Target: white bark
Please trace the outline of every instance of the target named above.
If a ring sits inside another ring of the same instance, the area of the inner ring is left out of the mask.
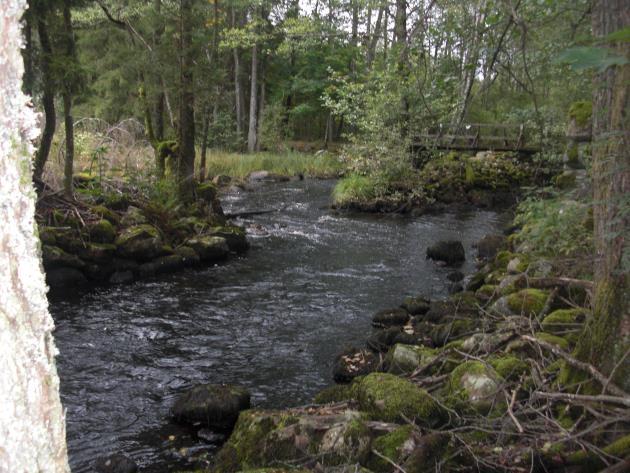
[[[35,113],[27,106],[28,98],[21,93],[23,65],[20,49],[22,42],[19,22],[26,5],[26,0],[1,0],[0,6],[0,124],[0,254],[0,472],[69,472],[65,439],[65,422],[59,396],[59,382],[54,361],[56,350],[52,339],[53,321],[48,311],[45,282],[39,256],[38,241],[35,232],[34,210],[35,195],[31,180],[32,141],[37,135]]]

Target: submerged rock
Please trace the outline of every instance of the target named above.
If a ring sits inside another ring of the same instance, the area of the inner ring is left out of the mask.
[[[442,261],[449,265],[454,265],[463,262],[465,259],[465,252],[462,243],[459,241],[449,240],[451,241],[441,241],[431,246],[427,250],[427,258],[439,261]]]
[[[173,272],[182,269],[185,265],[184,258],[179,255],[175,254],[173,255],[169,255],[157,258],[147,263],[140,265],[139,270],[140,276],[149,276]]]
[[[120,454],[114,454],[107,457],[99,458],[96,461],[94,465],[95,470],[99,473],[136,473],[138,470],[136,463],[127,456]]]
[[[210,428],[221,430],[230,430],[236,422],[241,411],[250,408],[250,393],[245,389],[239,386],[229,385],[206,384],[197,386],[182,394],[177,400],[172,409],[172,413],[176,420],[193,423],[200,423]]]
[[[110,276],[109,281],[112,284],[125,284],[130,283],[134,281],[134,273],[128,269],[123,271],[116,271]]]
[[[245,230],[240,227],[234,226],[225,226],[221,227],[214,227],[210,233],[212,236],[216,236],[224,238],[230,250],[237,253],[241,253],[246,252],[249,248],[249,244],[247,240]]]
[[[87,284],[88,280],[82,272],[74,268],[69,268],[59,268],[46,271],[46,281],[49,286],[54,289],[74,289],[78,286]]]

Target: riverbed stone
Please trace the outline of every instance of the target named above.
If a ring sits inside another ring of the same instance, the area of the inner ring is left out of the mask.
[[[126,284],[130,283],[134,281],[134,273],[128,269],[123,271],[116,271],[110,276],[109,281],[112,284]]]
[[[215,262],[223,259],[229,254],[229,247],[225,238],[217,236],[201,235],[200,236],[188,239],[186,242],[186,246],[191,247],[200,257],[201,261],[208,262]]]
[[[357,399],[361,410],[367,413],[373,419],[388,422],[405,422],[410,419],[420,425],[432,427],[439,425],[443,418],[443,412],[440,407],[426,391],[418,387],[409,381],[389,373],[372,373],[358,381],[356,387]]]
[[[113,225],[117,226],[120,222],[120,217],[117,213],[110,209],[102,205],[95,205],[90,208],[91,212],[100,218],[109,221]]]
[[[97,473],[136,473],[138,470],[137,464],[130,458],[122,454],[114,454],[109,456],[98,458],[95,463],[94,467]]]
[[[174,272],[183,268],[185,265],[183,257],[176,254],[159,257],[139,266],[139,272],[140,276],[143,277]]]
[[[223,384],[205,384],[196,386],[182,394],[175,403],[172,409],[172,413],[176,420],[191,423],[199,423],[210,428],[220,430],[230,430],[236,422],[240,412],[250,407],[250,393],[244,388],[239,386]]]
[[[403,326],[409,321],[410,317],[409,313],[405,309],[399,308],[393,308],[389,309],[382,310],[373,315],[372,320],[372,325],[377,327]]]
[[[79,254],[83,260],[99,263],[106,263],[111,261],[115,256],[117,249],[116,245],[105,243],[88,243],[80,252]]]
[[[174,253],[182,257],[183,262],[185,266],[192,266],[197,264],[200,262],[200,258],[198,254],[191,247],[185,246],[181,246],[174,249]]]
[[[450,240],[446,240],[435,243],[427,249],[427,258],[444,262],[449,265],[455,265],[461,263],[465,260],[465,253],[463,245],[460,241]]]

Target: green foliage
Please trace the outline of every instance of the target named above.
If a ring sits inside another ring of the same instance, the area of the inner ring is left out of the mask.
[[[604,71],[609,67],[626,65],[629,59],[621,55],[615,53],[607,48],[599,47],[594,47],[580,46],[568,49],[558,56],[558,61],[570,64],[575,71],[579,71],[589,69],[594,69],[600,72]]]
[[[522,227],[516,238],[517,244],[526,244],[533,253],[548,256],[554,256],[561,255],[568,256],[591,255],[593,250],[592,213],[591,205],[571,200],[565,200],[560,198],[546,200],[528,199],[519,205],[515,222]]]
[[[592,101],[579,101],[572,104],[569,110],[569,117],[574,120],[578,126],[583,127],[587,125],[591,118],[592,114]]]

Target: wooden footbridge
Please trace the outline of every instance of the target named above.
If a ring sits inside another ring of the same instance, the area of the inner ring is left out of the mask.
[[[477,151],[513,151],[528,154],[532,154],[540,151],[540,144],[533,138],[534,132],[522,124],[482,124],[478,123],[457,125],[447,124],[441,124],[425,129],[414,137],[414,149],[435,149]]]

